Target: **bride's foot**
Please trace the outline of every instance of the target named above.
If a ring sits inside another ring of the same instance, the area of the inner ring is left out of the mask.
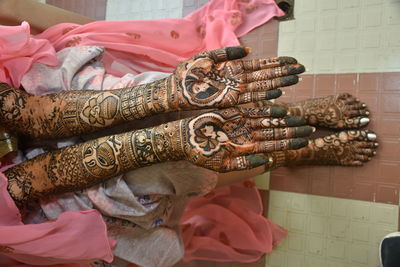
[[[301,165],[330,165],[353,166],[361,166],[372,159],[376,152],[378,145],[376,141],[376,134],[367,130],[356,130],[352,131],[344,131],[312,140],[308,146],[297,150],[293,150],[282,152],[276,152],[270,155],[270,167],[274,168],[282,166]]]
[[[309,99],[304,101],[287,104],[288,108],[292,115],[298,115],[304,117],[310,125],[325,127],[335,129],[358,128],[367,125],[369,122],[369,112],[366,107],[366,104],[361,102],[350,94],[345,93],[337,95],[319,98]]]

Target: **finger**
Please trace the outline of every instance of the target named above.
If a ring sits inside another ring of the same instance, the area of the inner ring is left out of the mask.
[[[291,76],[286,76],[272,79],[268,80],[258,81],[247,83],[240,84],[239,87],[244,89],[245,92],[249,92],[262,91],[268,90],[275,89],[279,87],[283,87],[293,85],[298,83],[299,79],[300,78],[296,75],[289,75]]]
[[[252,129],[263,128],[269,128],[288,127],[301,126],[306,125],[306,120],[299,116],[290,116],[292,117],[287,117],[282,119],[278,118],[250,118],[246,120],[246,127],[248,127]]]
[[[249,72],[256,71],[264,69],[272,68],[285,65],[292,64],[297,64],[297,60],[291,57],[275,57],[271,58],[264,59],[246,60],[242,60],[231,62],[230,64],[233,74],[237,74],[245,72]]]
[[[296,138],[294,139],[287,139],[274,141],[270,141],[258,142],[254,144],[254,149],[252,153],[268,153],[276,151],[293,150],[299,149],[308,145],[308,140],[305,138]]]
[[[271,106],[269,107],[237,107],[236,110],[238,110],[241,115],[245,120],[248,118],[259,118],[263,119],[266,117],[282,118],[282,117],[286,116],[288,110],[284,107],[278,106]]]
[[[239,156],[229,160],[228,167],[229,171],[233,171],[250,169],[264,165],[268,162],[269,162],[269,158],[263,155],[249,155],[245,156]]]
[[[238,104],[242,104],[260,101],[266,100],[275,99],[281,96],[282,95],[282,91],[278,89],[273,89],[271,90],[259,92],[246,92],[242,94],[240,94],[238,100]]]
[[[236,46],[234,47],[227,47],[214,50],[213,50],[206,52],[206,55],[210,58],[216,63],[225,62],[223,61],[239,59],[245,57],[249,52],[249,48],[241,46]]]
[[[293,64],[295,65],[288,65],[280,66],[272,68],[264,69],[257,71],[250,72],[241,74],[240,78],[243,83],[247,83],[257,81],[270,80],[268,79],[276,78],[284,76],[299,74],[303,73],[305,71],[305,67],[303,65],[297,64]]]
[[[277,140],[294,138],[299,137],[304,137],[308,136],[313,132],[315,131],[315,128],[310,126],[301,126],[303,127],[277,128],[268,128],[264,129],[256,130],[252,132],[252,140],[257,141],[266,141]]]

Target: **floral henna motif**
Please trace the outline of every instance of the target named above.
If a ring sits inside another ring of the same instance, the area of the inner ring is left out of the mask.
[[[307,139],[295,137],[309,135],[313,128],[308,126],[298,127],[306,123],[301,117],[274,118],[270,116],[285,116],[286,110],[276,107],[259,109],[251,109],[234,108],[207,113],[193,118],[175,121],[153,127],[116,135],[107,136],[40,155],[30,160],[8,169],[5,173],[9,180],[9,192],[19,206],[32,200],[56,193],[80,190],[101,182],[125,171],[165,161],[188,160],[200,166],[219,171],[227,171],[250,168],[264,164],[261,157],[248,155],[256,153],[261,153],[287,149],[297,149],[308,144]],[[276,130],[272,135],[268,134],[263,135],[261,131],[271,127]]]
[[[302,165],[329,165],[352,166],[361,166],[372,159],[372,157],[376,155],[376,151],[378,144],[376,141],[376,136],[372,131],[358,130],[353,131],[344,131],[313,140],[312,140],[308,146],[297,150],[280,151],[264,155],[270,159],[267,165],[268,169],[274,169],[281,166]]]
[[[336,129],[352,128],[356,128],[364,126],[368,124],[369,120],[368,116],[369,114],[365,104],[360,102],[360,101],[349,94],[344,93],[338,95],[312,99],[300,102],[287,104],[287,106],[290,112],[294,115],[298,115],[304,117],[310,125],[314,125]]]
[[[288,86],[298,82],[297,74],[304,72],[304,67],[298,64],[295,59],[286,57],[247,61],[239,60],[234,60],[246,56],[248,52],[246,48],[240,47],[230,47],[202,53],[180,64],[174,73],[171,77],[171,96],[175,96],[175,100],[168,101],[179,109],[194,109],[212,107],[227,107],[259,100],[276,98],[281,95],[281,90],[273,90],[283,86]]]
[[[292,127],[295,126],[300,126],[304,124],[301,118],[286,118],[282,119],[269,117],[271,112],[269,108],[261,109],[249,109],[232,108],[223,110],[205,113],[189,120],[187,124],[187,133],[189,146],[185,146],[185,150],[186,158],[197,165],[217,171],[222,172],[252,168],[266,163],[264,158],[250,154],[270,152],[280,150],[293,149],[297,149],[308,144],[306,139],[297,137],[310,135],[313,130],[313,127]],[[268,135],[264,130],[273,127],[277,134]]]
[[[127,121],[139,119],[156,114],[184,109],[189,110],[194,109],[216,107],[227,107],[259,100],[275,98],[281,96],[281,91],[275,88],[297,83],[298,79],[296,75],[304,71],[304,66],[297,64],[295,59],[286,57],[247,61],[235,60],[246,55],[248,51],[242,47],[231,47],[202,53],[180,64],[172,75],[164,79],[147,84],[110,91],[65,91],[44,96],[32,96],[21,90],[15,89],[5,84],[0,84],[0,122],[11,130],[30,137],[41,138],[53,138],[80,135]]]

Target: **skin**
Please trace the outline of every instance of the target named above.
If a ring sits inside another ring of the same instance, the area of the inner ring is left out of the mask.
[[[305,121],[299,117],[278,118],[285,115],[285,110],[278,108],[231,108],[208,112],[195,117],[166,123],[158,126],[120,134],[103,137],[50,152],[42,154],[30,160],[17,165],[4,172],[9,181],[8,190],[19,207],[30,201],[56,193],[80,190],[115,176],[126,171],[166,161],[187,160],[199,166],[219,172],[224,172],[248,169],[263,165],[269,160],[264,157],[251,155],[255,153],[266,153],[280,150],[297,149],[305,146],[309,143],[304,137],[310,135],[314,128],[304,125]],[[266,130],[268,134],[260,134]]]
[[[347,93],[343,93],[341,94],[318,98],[308,99],[304,101],[289,103],[277,103],[273,104],[268,101],[260,101],[257,105],[262,106],[280,105],[288,109],[291,115],[295,115],[300,116],[306,120],[308,125],[316,126],[333,129],[352,129],[362,127],[369,123],[369,112],[365,104],[358,99]]]
[[[355,130],[351,131],[343,131],[312,140],[308,145],[297,150],[278,151],[271,153],[267,153],[262,156],[269,159],[265,165],[249,170],[218,174],[218,180],[217,187],[225,186],[234,183],[239,182],[245,179],[259,175],[267,171],[271,171],[277,168],[282,167],[306,165],[320,165],[343,166],[362,166],[374,157],[379,144],[376,140],[376,134],[370,131],[364,130]]]
[[[42,96],[35,96],[11,87],[6,84],[0,84],[0,124],[5,126],[9,130],[30,138],[41,139],[47,139],[81,135],[117,125],[127,121],[133,121],[157,114],[172,112],[180,110],[192,110],[230,107],[250,102],[275,98],[280,96],[281,92],[278,87],[293,85],[298,82],[297,74],[304,72],[304,66],[298,64],[295,59],[287,57],[256,60],[237,60],[247,55],[248,49],[241,47],[230,47],[202,53],[179,64],[174,73],[168,77],[148,84],[108,91],[64,91],[59,93]]]

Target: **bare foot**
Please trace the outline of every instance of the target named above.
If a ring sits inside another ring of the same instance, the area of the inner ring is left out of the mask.
[[[312,140],[308,146],[297,150],[292,150],[284,152],[275,152],[270,155],[270,167],[274,168],[282,166],[303,165],[330,165],[353,166],[361,166],[372,159],[376,152],[378,145],[376,141],[376,134],[367,130],[356,130],[352,131],[344,131]]]
[[[345,129],[362,127],[369,123],[369,117],[368,119],[369,112],[366,107],[366,104],[361,102],[350,94],[344,93],[337,95],[319,98],[309,99],[304,101],[287,104],[288,108],[292,115],[298,115],[304,117],[307,121],[309,125],[320,126],[335,129]]]

